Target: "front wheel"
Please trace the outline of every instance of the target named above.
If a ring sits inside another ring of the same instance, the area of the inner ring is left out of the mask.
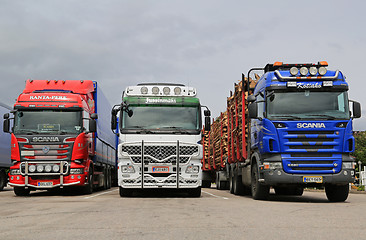
[[[258,200],[264,200],[268,198],[269,194],[270,187],[266,185],[261,184],[259,181],[259,173],[258,168],[255,163],[252,167],[251,172],[251,190],[253,199]]]
[[[325,186],[325,190],[326,194],[327,197],[330,202],[343,202],[348,198],[349,190],[349,184],[341,185],[330,185],[330,184]]]
[[[7,176],[5,172],[6,171],[0,170],[0,190],[1,192],[6,185],[7,183]]]
[[[29,188],[27,189],[23,187],[14,187],[14,192],[16,196],[28,196],[30,194],[30,190]]]
[[[201,195],[201,187],[197,187],[199,188],[188,189],[188,193],[190,197],[199,198]]]
[[[120,197],[131,197],[133,192],[133,190],[131,189],[119,187],[119,191]]]
[[[93,185],[94,177],[92,169],[90,168],[88,176],[88,183],[85,187],[84,185],[84,192],[85,194],[89,194],[93,193]]]

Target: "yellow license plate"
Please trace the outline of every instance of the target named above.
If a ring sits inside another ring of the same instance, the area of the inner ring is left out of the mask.
[[[321,176],[307,176],[305,177],[304,175],[303,180],[303,182],[306,183],[323,183],[323,177]]]

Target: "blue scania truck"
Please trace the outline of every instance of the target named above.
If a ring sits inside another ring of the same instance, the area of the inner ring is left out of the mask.
[[[249,71],[246,79],[243,74],[242,86],[238,88],[242,93],[243,111],[230,111],[232,107],[228,106],[228,144],[227,165],[216,174],[218,183],[228,181],[232,193],[251,193],[254,199],[266,199],[269,195],[270,187],[274,188],[276,194],[297,195],[302,195],[304,187],[324,187],[328,200],[334,202],[341,202],[347,199],[349,191],[349,183],[354,182],[355,174],[355,160],[349,155],[354,151],[355,141],[352,132],[352,119],[361,117],[361,107],[359,103],[348,99],[348,84],[342,72],[338,70],[332,71],[327,69],[328,62],[319,62],[315,64],[284,64],[280,61],[273,64],[268,64],[263,68],[254,68]],[[251,82],[250,73],[260,70],[264,72],[255,85]],[[239,137],[232,136],[235,131],[243,135]],[[235,106],[241,106],[236,99]],[[237,127],[241,124],[242,130]]]

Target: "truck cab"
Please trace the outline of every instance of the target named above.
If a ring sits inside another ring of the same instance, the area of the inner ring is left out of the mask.
[[[251,159],[250,170],[243,168],[243,173],[250,176],[253,198],[262,199],[268,197],[269,187],[273,187],[278,194],[302,194],[303,187],[325,187],[326,195],[330,201],[344,201],[348,198],[349,183],[353,183],[355,176],[355,161],[350,155],[354,150],[355,142],[352,133],[352,119],[361,117],[360,103],[348,99],[348,85],[342,72],[338,70],[334,71],[327,70],[328,63],[322,61],[317,64],[284,64],[279,61],[274,64],[267,64],[263,69],[265,73],[259,80],[254,89],[253,95],[248,97],[251,122],[250,135]],[[248,181],[243,176],[243,182],[248,185]],[[352,101],[352,112],[349,106]]]
[[[127,87],[123,94],[122,103],[114,107],[112,111],[112,129],[116,129],[117,115],[119,111],[119,137],[120,143],[118,147],[118,182],[121,197],[130,196],[134,190],[152,188],[186,189],[191,196],[199,197],[201,193],[201,184],[202,180],[201,163],[203,149],[200,143],[202,122],[201,105],[196,95],[196,89],[179,84],[155,83],[146,83]]]

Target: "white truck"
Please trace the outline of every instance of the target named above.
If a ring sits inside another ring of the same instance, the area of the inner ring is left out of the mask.
[[[201,115],[201,105],[196,95],[196,89],[179,84],[155,83],[149,83],[126,87],[123,94],[122,103],[113,107],[112,114],[111,128],[115,130],[118,124],[119,132],[118,159],[118,181],[120,196],[125,197],[131,196],[134,190],[152,188],[184,189],[192,197],[200,197],[202,181],[202,167],[201,160],[203,156],[203,149],[201,143],[202,120]],[[210,128],[210,110],[204,110],[206,128]]]

